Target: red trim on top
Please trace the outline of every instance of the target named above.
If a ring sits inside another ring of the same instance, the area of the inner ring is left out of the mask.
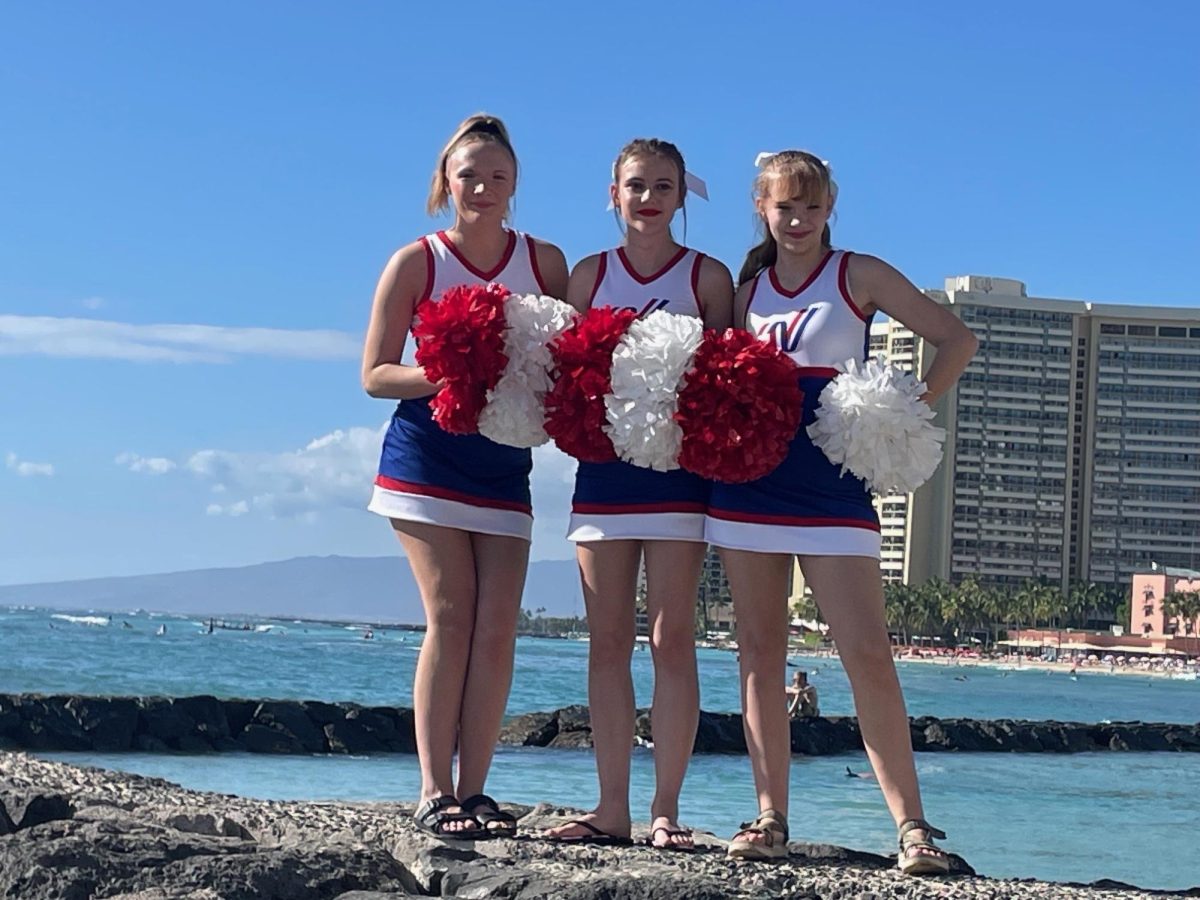
[[[589,297],[588,304],[590,309],[597,294],[606,272],[608,253],[607,251],[600,255],[597,271],[596,279]]]
[[[711,517],[733,522],[790,526],[797,527],[851,527],[878,532],[881,530],[879,524],[863,520],[832,517],[803,517],[742,512],[709,507],[707,514]]]
[[[437,236],[447,248],[469,272],[486,282],[491,282],[503,271],[510,261],[517,243],[517,237],[515,232],[509,231],[509,239],[507,247],[500,260],[490,272],[484,272],[472,264],[459,250],[444,231],[438,231]]]
[[[647,285],[660,278],[673,268],[688,253],[688,248],[684,247],[656,273],[648,277],[643,277],[637,272],[628,259],[623,248],[619,247],[617,251],[618,256],[629,275],[640,284]]]
[[[380,474],[375,479],[376,485],[387,490],[465,503],[474,506],[531,514],[531,506],[521,503],[480,497],[440,487],[403,481]]]
[[[539,269],[537,258],[535,242],[530,235],[524,235],[527,241],[532,272],[542,294],[548,294],[548,292]]]
[[[805,366],[797,366],[798,377],[803,378],[835,378],[842,373],[837,368],[831,367]]]
[[[427,274],[424,288],[415,305],[419,305],[424,302],[430,299],[434,285],[435,277],[435,257],[427,236],[423,236],[418,240],[424,249],[427,267]]]
[[[773,288],[780,294],[793,300],[812,284],[821,273],[835,252],[830,249],[823,259],[803,283],[794,291],[789,291],[783,288],[778,280],[774,264],[769,268],[768,273]]]
[[[869,322],[871,317],[863,313],[852,298],[849,288],[848,277],[848,263],[852,253],[846,250],[840,258],[837,282],[840,294],[851,310],[862,322]]]
[[[699,315],[703,320],[704,312],[704,307],[700,296],[699,283],[702,265],[705,258],[704,254],[697,251],[691,274],[691,284],[693,292],[693,296]]]
[[[705,514],[708,505],[702,503],[682,501],[674,502],[668,501],[655,503],[616,503],[612,504],[576,502],[572,504],[572,512],[581,515],[614,515],[638,513],[642,514],[663,513],[690,513]]]

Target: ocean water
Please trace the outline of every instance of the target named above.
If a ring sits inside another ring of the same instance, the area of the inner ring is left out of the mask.
[[[1194,851],[1200,827],[1200,754],[917,754],[928,818],[951,833],[947,843],[986,875],[1081,881],[1110,878],[1165,890],[1200,885],[1200,859]],[[365,641],[362,626],[249,620],[256,630],[207,632],[201,619],[140,613],[117,614],[0,608],[0,692],[192,695],[338,700],[407,706],[421,633],[384,628]],[[1200,683],[1087,673],[1072,681],[1066,674],[900,663],[910,714],[1073,720],[1200,721]],[[420,785],[415,757],[275,757],[235,754],[200,756],[71,753],[45,756],[164,777],[193,788],[277,799],[413,799]],[[862,753],[793,761],[790,817],[795,838],[889,852],[895,835],[875,783],[846,777],[845,768],[866,769]],[[587,752],[516,748],[499,750],[488,790],[503,800],[530,804],[546,800],[587,809],[597,798],[592,756]],[[585,702],[586,642],[520,639],[510,714]],[[684,822],[726,837],[755,810],[748,761],[742,756],[698,755],[693,760],[680,806]],[[700,650],[702,705],[712,711],[735,711],[738,704],[735,656],[725,651]],[[850,714],[853,708],[846,678],[836,658],[806,658],[796,661],[810,673],[825,714]],[[631,798],[635,818],[646,819],[653,788],[652,752],[635,749]],[[633,667],[639,704],[648,705],[653,682],[648,651],[634,652]]]

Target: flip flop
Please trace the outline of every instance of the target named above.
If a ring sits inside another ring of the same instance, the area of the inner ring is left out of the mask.
[[[517,819],[511,814],[500,809],[496,801],[488,795],[476,794],[459,802],[462,808],[469,812],[473,810],[472,816],[477,820],[488,837],[501,838],[514,838],[517,832]]]
[[[659,826],[651,831],[650,835],[646,841],[646,845],[654,849],[671,852],[691,853],[695,851],[695,845],[683,845],[673,842],[672,838],[684,836],[693,837],[693,832],[689,829],[677,828],[673,829],[666,826]],[[655,843],[654,837],[660,832],[665,834],[667,842],[663,844]]]
[[[581,820],[570,820],[562,825],[572,825],[582,827],[590,833],[584,835],[563,837],[550,835],[544,835],[545,839],[553,843],[579,845],[612,846],[633,846],[631,838],[612,834],[604,831],[589,822]]]

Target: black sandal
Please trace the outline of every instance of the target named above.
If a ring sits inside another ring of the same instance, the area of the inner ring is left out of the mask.
[[[479,818],[465,811],[453,812],[446,811],[449,806],[462,806],[457,799],[450,795],[443,795],[426,801],[417,808],[413,816],[418,829],[439,838],[461,840],[475,840],[488,836],[482,827]],[[462,829],[447,829],[447,824],[466,821],[476,826]]]
[[[680,828],[671,828],[667,826],[660,826],[653,829],[646,841],[646,845],[657,850],[672,852],[689,853],[695,852],[695,843],[687,844],[676,843],[674,839],[679,838],[686,838],[694,841],[694,835],[692,829]],[[667,842],[660,844],[654,841],[658,833],[664,833]]]
[[[500,809],[496,801],[488,795],[478,794],[459,802],[461,806],[480,824],[481,829],[487,837],[502,838],[512,838],[516,836],[518,824],[516,818],[511,814]]]
[[[950,869],[950,860],[945,851],[933,843],[933,839],[946,839],[946,834],[923,819],[907,819],[899,825],[898,832],[899,851],[898,856],[898,867],[904,875],[947,875]],[[905,839],[912,831],[925,831],[926,837],[922,839],[915,838]],[[911,850],[925,850],[910,856]]]

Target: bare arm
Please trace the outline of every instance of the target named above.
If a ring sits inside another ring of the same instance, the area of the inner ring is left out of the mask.
[[[732,327],[744,330],[750,330],[747,321],[748,305],[755,281],[751,279],[738,288],[734,296],[733,307]]]
[[[548,295],[555,298],[561,299],[566,297],[568,285],[568,267],[563,253],[557,246],[534,238],[534,247],[538,269],[541,276],[541,280]]]
[[[566,301],[579,312],[583,313],[588,310],[595,287],[602,254],[596,254],[585,258],[575,265],[575,269],[571,272],[566,294]]]
[[[733,288],[732,277],[727,267],[722,263],[710,257],[704,257],[701,262],[698,284],[699,299],[705,327],[723,331],[731,325],[733,320]]]
[[[397,399],[413,399],[433,394],[439,387],[427,380],[423,367],[406,365],[400,362],[413,316],[414,307],[424,289],[428,271],[424,248],[417,242],[400,249],[387,263],[377,285],[365,340],[362,367],[362,385],[371,397]]]
[[[887,263],[872,256],[855,254],[850,258],[848,275],[852,294],[861,310],[867,314],[879,309],[937,348],[933,363],[923,377],[928,392],[921,399],[930,404],[951,388],[957,381],[977,350],[979,340],[955,315],[923,294],[903,275]]]

